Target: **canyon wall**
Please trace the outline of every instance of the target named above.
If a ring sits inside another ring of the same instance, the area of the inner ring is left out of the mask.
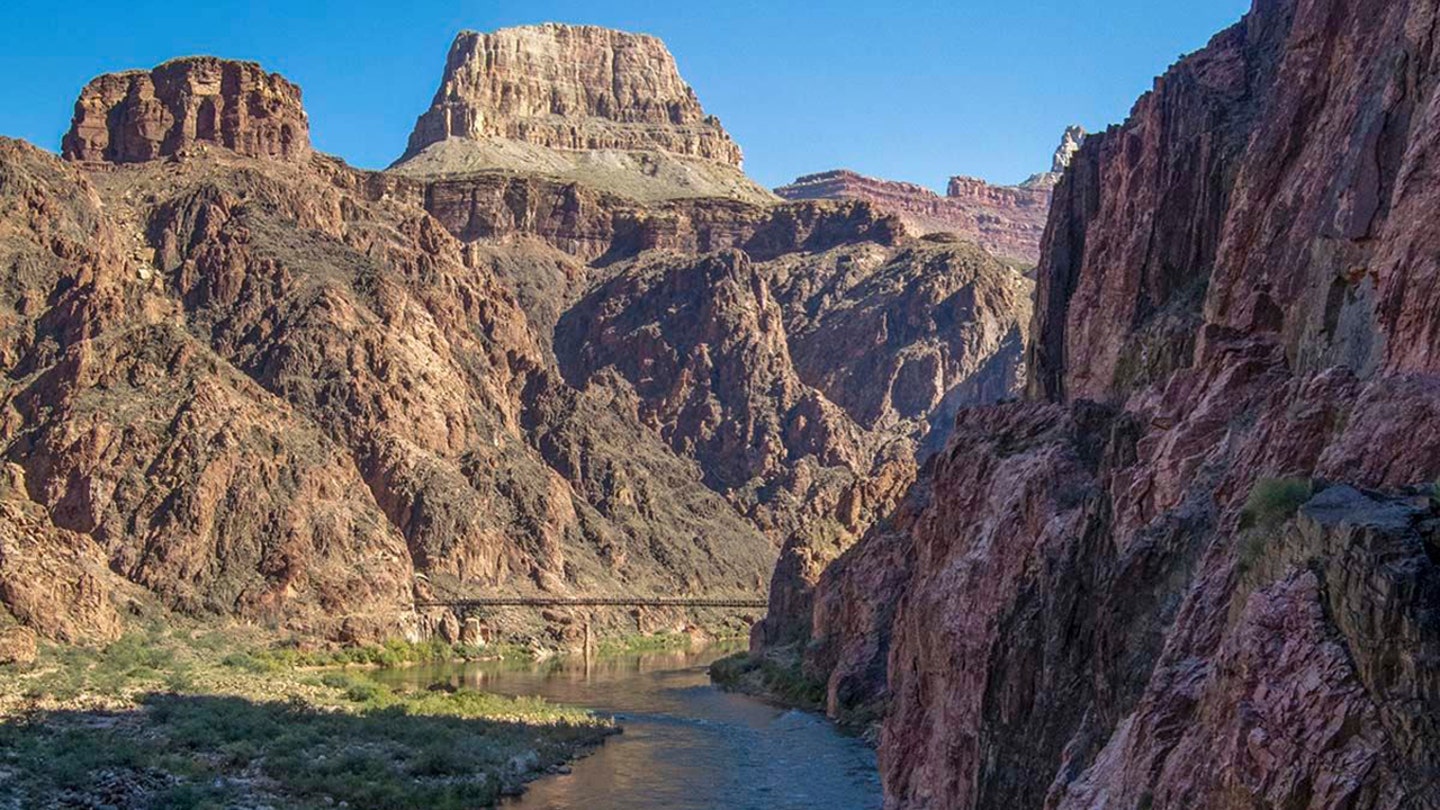
[[[888,808],[1403,808],[1440,806],[1440,683],[1433,663],[1440,644],[1440,511],[1434,482],[1440,472],[1439,254],[1433,218],[1437,43],[1440,3],[1391,1],[1257,0],[1246,18],[1161,76],[1124,124],[1087,139],[1056,190],[1040,262],[1026,401],[960,413],[953,437],[900,507],[823,574],[815,591],[807,670],[827,680],[831,712],[884,711],[880,756]]]
[[[106,641],[136,616],[238,617],[308,636],[350,640],[455,632],[455,622],[410,608],[414,598],[485,593],[758,595],[767,587],[780,546],[835,525],[851,540],[887,511],[913,478],[919,457],[944,441],[954,408],[1015,393],[1032,282],[967,243],[910,237],[898,220],[861,201],[778,204],[770,195],[682,196],[646,191],[644,172],[597,185],[524,167],[431,175],[412,166],[364,172],[308,149],[298,87],[253,65],[199,57],[93,80],[78,102],[63,161],[15,141],[0,150],[0,247],[9,285],[0,300],[0,446],[5,464],[0,483],[0,609],[53,640]],[[562,117],[614,116],[616,127],[680,138],[696,123],[668,57],[654,40],[549,26],[543,39],[611,43],[626,80],[591,73],[588,46],[547,51],[546,90],[555,99],[617,97]],[[580,626],[519,612],[494,619],[512,639],[563,645]],[[633,142],[635,160],[699,160],[740,177],[735,154],[671,155],[660,142]],[[604,632],[679,626],[705,618],[674,611],[614,616]],[[657,114],[645,92],[668,86],[681,107]],[[504,94],[485,98],[485,114],[508,109]]]

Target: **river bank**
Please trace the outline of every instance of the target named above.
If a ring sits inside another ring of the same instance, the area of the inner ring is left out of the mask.
[[[613,717],[624,726],[624,734],[611,737],[566,772],[537,779],[522,796],[506,801],[507,810],[632,810],[638,808],[685,810],[878,810],[881,800],[874,751],[858,739],[841,734],[821,716],[721,690],[709,680],[709,665],[741,648],[740,641],[687,650],[652,651],[597,658],[588,664],[578,657],[561,657],[542,662],[513,661],[421,666],[380,672],[380,679],[415,689],[446,688],[477,689],[510,696],[527,695]]]
[[[385,666],[445,661],[476,654],[442,645],[390,645],[319,652],[266,648],[222,631],[187,632],[157,629],[133,633],[103,649],[48,647],[31,666],[0,666],[0,808],[66,806],[200,808],[241,807],[470,808],[492,804],[542,774],[554,772],[620,730],[612,719],[531,696],[504,697],[470,688],[426,689],[381,681]]]
[[[827,704],[827,687],[825,681],[806,671],[800,650],[795,645],[770,649],[759,655],[746,651],[741,651],[715,661],[709,666],[708,673],[713,682],[722,690],[746,695],[777,705],[825,715],[843,733],[861,738],[872,747],[878,744],[879,724],[884,712],[884,705],[870,705],[832,710]]]

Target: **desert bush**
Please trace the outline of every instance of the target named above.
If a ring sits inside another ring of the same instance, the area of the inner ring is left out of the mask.
[[[1294,516],[1302,505],[1310,499],[1314,492],[1313,481],[1305,478],[1288,477],[1284,478],[1263,478],[1256,481],[1242,509],[1240,525],[1242,529],[1254,528],[1269,529],[1277,528]]]

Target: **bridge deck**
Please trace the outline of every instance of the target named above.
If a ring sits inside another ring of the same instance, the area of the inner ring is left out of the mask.
[[[626,597],[481,597],[462,599],[441,599],[418,601],[414,604],[417,608],[434,607],[476,608],[485,607],[682,607],[705,608],[747,608],[762,609],[768,607],[768,600],[755,598]]]

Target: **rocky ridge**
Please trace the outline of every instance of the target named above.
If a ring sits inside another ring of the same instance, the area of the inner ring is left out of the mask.
[[[1440,412],[1434,309],[1437,273],[1431,219],[1434,88],[1436,2],[1351,4],[1330,0],[1257,0],[1246,18],[1161,76],[1124,124],[1087,139],[1058,187],[1042,253],[1026,402],[962,412],[952,439],[899,508],[824,573],[815,589],[808,671],[827,682],[831,712],[884,706],[880,756],[888,808],[1399,808],[1440,806],[1435,654],[1439,640],[1435,421]]]
[[[1048,214],[1052,190],[1084,136],[1080,127],[1069,127],[1053,159],[1051,173],[1036,174],[1018,186],[999,186],[974,178],[957,176],[950,179],[944,197],[916,184],[872,178],[847,170],[836,170],[804,176],[774,192],[786,200],[862,200],[899,217],[909,230],[917,234],[952,233],[975,242],[994,255],[1033,266],[1039,260],[1041,239]]]

